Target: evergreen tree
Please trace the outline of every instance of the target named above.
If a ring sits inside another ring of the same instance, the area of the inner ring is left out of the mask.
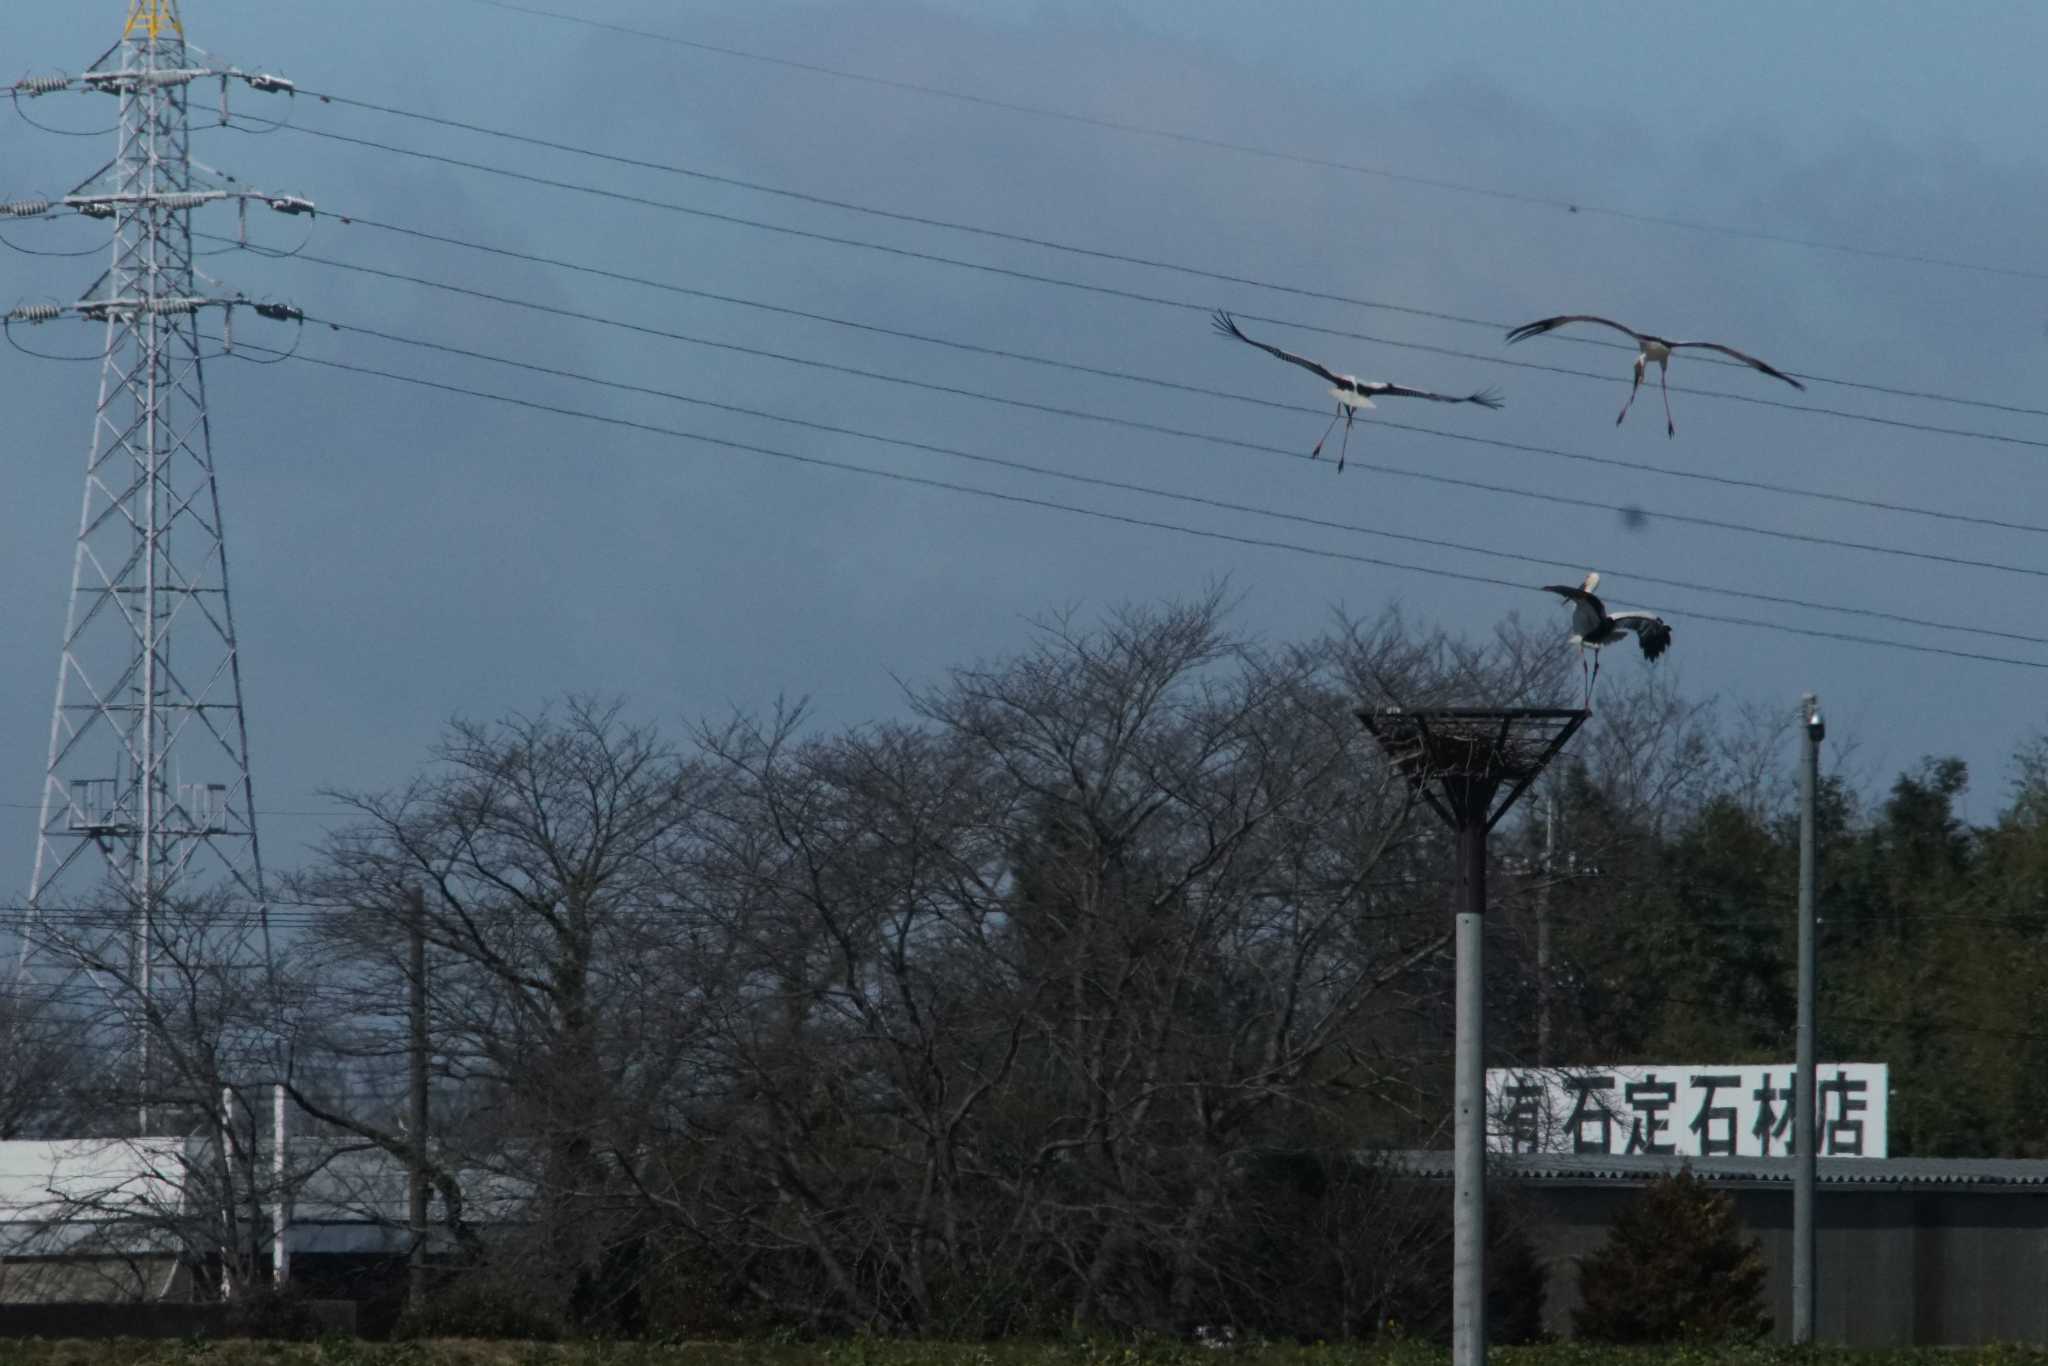
[[[1619,1214],[1603,1247],[1580,1260],[1582,1306],[1573,1312],[1575,1333],[1582,1338],[1619,1343],[1652,1343],[1682,1341],[1752,1341],[1769,1332],[1772,1322],[1761,1306],[1765,1270],[1759,1240],[1744,1239],[1731,1196],[1708,1187],[1688,1169],[1656,1180]]]

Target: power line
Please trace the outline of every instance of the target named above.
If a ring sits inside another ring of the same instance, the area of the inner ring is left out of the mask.
[[[1444,191],[1651,226],[1902,263],[1934,266],[1990,275],[2035,280],[2048,279],[2048,272],[2001,266],[1927,254],[1868,247],[1666,215],[1635,212],[1572,199],[1395,171],[1387,168],[1327,158],[987,96],[918,82],[900,80],[740,49],[503,0],[469,0],[490,7],[589,27],[713,54],[925,96],[1259,158],[1343,172]]]
[[[342,219],[345,223],[660,290],[954,350],[1283,411],[1323,416],[1322,409],[896,328],[689,287],[562,259],[503,248],[353,216]],[[2048,525],[1965,514],[1707,472],[1622,459],[1381,419],[1378,424],[1444,439],[1649,474],[1800,497],[1938,520],[2048,535]],[[513,306],[532,309],[611,326],[633,326],[611,318],[540,304],[535,301],[381,268],[304,253],[293,253],[289,259]],[[235,239],[195,233],[210,240],[231,244]]]
[[[1182,309],[1210,310],[1211,305],[1164,298],[1137,291],[1076,282],[1058,277],[769,222],[630,193],[583,184],[353,136],[292,125],[293,132],[533,184],[752,229],[1039,283]],[[1667,385],[1673,392],[1886,427],[2048,451],[2048,440],[1906,420],[1732,392]],[[1606,384],[1624,383],[1613,375],[1512,359],[1244,312],[1245,318],[1327,335],[1361,340],[1413,351],[1580,378]]]
[[[825,468],[1018,505],[1064,512],[1089,518],[1225,542],[1523,591],[1543,591],[1515,581],[1462,571],[1437,569],[1361,554],[1189,526],[968,485],[726,439],[695,432],[402,374],[330,359],[299,354],[295,361],[478,399],[819,468]],[[1808,627],[1688,610],[1681,614],[1688,619],[2030,669],[2048,670],[2048,663]]]
[[[1303,459],[1299,451],[1200,431],[996,394],[683,333],[460,287],[450,287],[460,292],[557,315],[698,346],[920,390],[1266,454]],[[1644,512],[1670,521],[1767,538],[2048,579],[2048,570],[1937,552],[1914,550],[1811,533],[1780,530],[1694,514],[1647,508]],[[1582,511],[1584,498],[1394,467],[1354,457],[1350,465],[1390,476],[1543,501]],[[1475,437],[1388,419],[1378,419],[1376,426],[1519,450],[1538,449],[1496,439]]]
[[[1135,254],[1085,246],[1041,236],[885,208],[650,159],[639,158],[333,93],[304,90],[304,94],[329,102],[643,170],[651,170],[817,206],[1127,265],[1139,266],[1222,283],[1242,285],[1303,298],[1505,332],[1511,323],[1306,287]],[[1845,388],[2027,416],[2048,417],[2048,409],[1798,371],[1799,378]],[[1630,351],[1633,347],[1595,337],[1568,335],[1558,339],[1609,350]],[[1719,367],[1745,369],[1744,363],[1712,356],[1694,358]],[[293,125],[320,137],[326,131]]]
[[[305,320],[339,331],[555,377],[797,426],[817,431],[1085,484],[1295,523],[1530,564],[1553,565],[1574,563],[1570,558],[1512,552],[1271,509],[1049,467],[815,421],[487,353],[467,348],[309,316]],[[1860,608],[1688,582],[1616,569],[1609,574],[1674,588],[1807,609],[1861,616],[1929,629],[1979,634],[2048,646],[2048,637]]]

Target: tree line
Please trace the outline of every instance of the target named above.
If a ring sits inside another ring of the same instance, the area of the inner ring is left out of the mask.
[[[228,899],[170,885],[153,896],[147,992],[132,948],[134,893],[44,923],[44,956],[90,967],[90,984],[8,998],[4,1136],[130,1133],[146,1096],[157,1132],[210,1135],[207,1214],[179,1236],[221,1258],[231,1282],[261,1284],[269,1197],[257,1096],[282,1082],[299,1128],[425,1171],[437,1230],[438,1296],[496,1300],[560,1327],[610,1332],[793,1329],[977,1335],[1099,1329],[1186,1333],[1197,1322],[1326,1339],[1441,1324],[1449,1285],[1444,1192],[1412,1184],[1374,1153],[1448,1144],[1451,839],[1360,727],[1358,706],[1570,705],[1577,674],[1549,631],[1464,642],[1389,614],[1282,645],[1245,638],[1216,590],[1190,601],[1044,619],[1022,651],[907,690],[901,718],[833,731],[793,704],[665,731],[610,701],[569,697],[529,714],[451,723],[417,775],[390,791],[333,794],[352,814],[292,879],[277,926]],[[1789,1058],[1796,844],[1790,713],[1687,699],[1654,672],[1611,678],[1593,722],[1495,840],[1489,1007],[1496,1062]],[[1931,759],[1873,798],[1834,775],[1824,790],[1824,1052],[1891,1063],[1894,1154],[2039,1155],[2048,1136],[2042,1068],[2048,1009],[2027,986],[2048,948],[2048,747],[2033,741],[1994,825],[1963,823],[1961,764]],[[432,1119],[423,1144],[408,1126],[413,941],[422,940]],[[1498,1285],[1534,1284],[1505,1218]]]

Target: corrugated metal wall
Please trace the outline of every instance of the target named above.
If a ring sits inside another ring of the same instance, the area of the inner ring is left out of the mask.
[[[1817,1194],[1817,1335],[1825,1341],[1855,1345],[1974,1345],[1997,1341],[2048,1342],[2048,1192],[2038,1187],[1910,1189],[1824,1185]],[[1552,1331],[1568,1337],[1579,1296],[1577,1259],[1600,1245],[1615,1214],[1640,1189],[1635,1182],[1537,1185],[1519,1191],[1551,1273],[1544,1321]],[[1778,1340],[1789,1340],[1791,1190],[1782,1184],[1774,1188],[1738,1187],[1731,1191],[1747,1230],[1761,1239],[1769,1267],[1768,1303]]]

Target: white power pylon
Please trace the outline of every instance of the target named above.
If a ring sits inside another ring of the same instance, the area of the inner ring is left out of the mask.
[[[53,709],[22,960],[55,916],[75,908],[125,901],[133,916],[127,966],[148,1010],[153,913],[170,890],[226,892],[252,908],[252,927],[267,936],[267,915],[236,634],[203,371],[202,312],[219,308],[226,335],[241,297],[221,290],[193,266],[191,210],[218,201],[255,202],[289,214],[313,210],[305,199],[251,192],[197,165],[190,156],[189,91],[194,82],[220,80],[223,119],[229,82],[290,94],[290,82],[215,64],[187,45],[177,0],[129,0],[122,39],[80,77],[39,77],[16,84],[16,99],[74,90],[118,98],[118,151],[112,161],[71,195],[0,206],[0,215],[24,217],[65,210],[112,221],[111,265],[75,305],[19,307],[6,317],[10,327],[69,316],[104,325],[104,349]],[[148,1033],[136,1020],[141,1124],[147,1131]],[[266,317],[295,321],[299,311],[277,304],[249,305]]]

